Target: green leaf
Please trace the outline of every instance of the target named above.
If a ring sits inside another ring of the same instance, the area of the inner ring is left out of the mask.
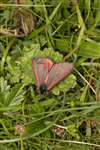
[[[53,49],[49,48],[45,48],[43,52],[42,51],[42,56],[47,57],[51,59],[56,62],[59,62],[63,60],[63,55],[58,52],[55,52]]]
[[[17,84],[12,88],[8,98],[9,106],[12,106],[21,104],[21,103],[24,99],[25,90],[24,92],[23,89],[23,85],[19,83],[20,84]]]
[[[95,58],[100,58],[100,44],[96,42],[95,43],[91,42],[84,42],[86,41],[82,42],[80,46],[78,55],[86,58],[92,58],[97,59]]]
[[[1,101],[0,99],[0,104],[2,107],[5,106],[12,106],[16,105],[14,106],[21,104],[21,101],[25,100],[24,99],[24,94],[25,92],[23,90],[23,85],[19,83],[20,84],[17,84],[13,87],[12,88],[8,85],[7,81],[2,78],[0,78],[0,95]]]
[[[1,77],[0,80],[0,105],[2,106],[6,106],[8,102],[8,97],[10,93],[9,90],[10,92],[10,86],[8,85],[6,79],[5,81],[3,77]]]
[[[53,94],[58,95],[61,93],[59,92],[66,92],[71,88],[75,87],[76,83],[76,77],[72,74],[70,75],[63,80],[56,86],[52,89],[54,90],[52,90]]]
[[[61,52],[68,52],[70,50],[68,50],[70,43],[70,39],[69,38],[67,39],[68,38],[64,39],[63,38],[61,39],[57,39],[59,38],[55,39],[57,38],[54,39],[56,48],[57,49]]]
[[[61,3],[59,3],[56,7],[56,9],[55,7],[49,18],[51,21],[57,13],[57,10],[58,12],[60,5],[61,7]]]
[[[82,103],[86,102],[87,98],[86,97],[88,94],[87,95],[88,87],[87,85],[86,87],[84,86],[82,93],[80,97],[80,102]]]

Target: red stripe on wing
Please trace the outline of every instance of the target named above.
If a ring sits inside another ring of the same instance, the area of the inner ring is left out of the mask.
[[[61,80],[65,77],[70,73],[74,66],[73,64],[65,62],[65,63],[54,64],[52,68],[48,74],[45,81],[47,85],[48,89],[49,90]]]
[[[45,83],[46,76],[47,76],[53,65],[53,63],[50,59],[46,58],[36,58],[32,60],[32,63],[33,69],[36,79],[38,90],[40,86]]]

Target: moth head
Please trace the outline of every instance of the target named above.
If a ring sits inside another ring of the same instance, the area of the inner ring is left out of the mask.
[[[48,90],[48,88],[46,84],[42,84],[41,86],[40,84],[39,91],[40,94],[45,94]]]

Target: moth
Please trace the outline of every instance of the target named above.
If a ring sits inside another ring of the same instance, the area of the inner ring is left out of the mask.
[[[37,87],[38,91],[39,89],[40,94],[44,94],[44,93],[49,91],[50,90],[63,79],[71,72],[74,66],[73,63],[64,62],[62,63],[54,63],[51,59],[47,58],[34,58],[32,61],[32,65],[33,71],[35,75]]]

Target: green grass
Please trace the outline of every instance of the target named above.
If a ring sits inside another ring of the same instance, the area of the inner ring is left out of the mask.
[[[27,0],[22,2],[20,8],[16,9],[16,4],[11,2],[10,0],[1,0],[0,5],[0,150],[67,150],[100,150],[100,74],[100,1],[96,0],[93,1],[89,0],[79,0],[81,1],[73,0]],[[72,62],[75,66],[71,74],[54,87],[48,94],[40,96],[37,91],[36,84],[32,68],[32,59],[41,56],[51,58],[56,63],[67,61]],[[19,22],[18,18],[22,19],[22,22]]]

